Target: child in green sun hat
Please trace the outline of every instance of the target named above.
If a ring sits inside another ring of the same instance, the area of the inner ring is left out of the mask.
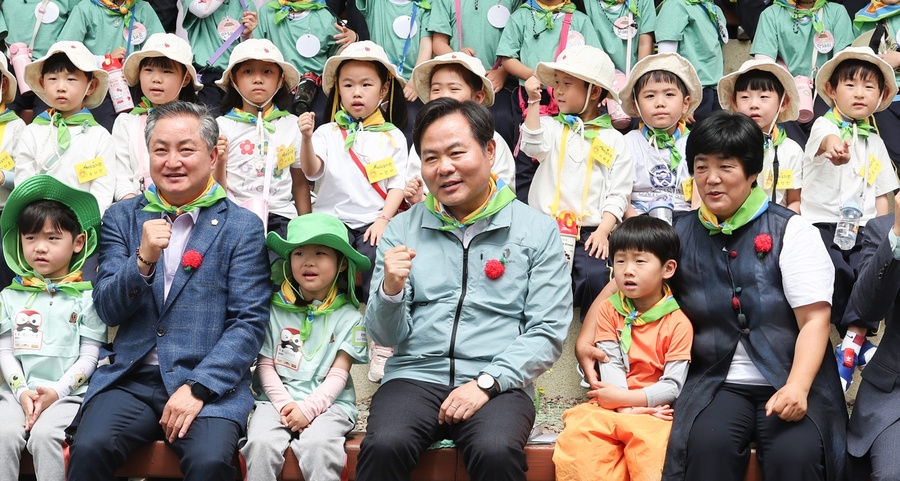
[[[0,294],[0,369],[8,387],[0,389],[0,454],[8,462],[0,463],[0,479],[18,478],[20,455],[25,447],[32,454],[38,479],[66,479],[62,444],[65,430],[77,413],[87,388],[87,381],[96,369],[100,346],[107,341],[107,330],[94,309],[91,293],[92,283],[82,281],[80,268],[96,248],[100,215],[96,199],[92,194],[69,187],[49,175],[37,175],[23,182],[12,192],[0,217],[3,251],[7,263],[17,276]]]
[[[339,480],[345,462],[344,437],[355,425],[358,412],[353,384],[349,374],[351,364],[368,362],[366,331],[354,288],[356,272],[371,269],[371,262],[349,244],[347,228],[340,220],[327,214],[311,213],[292,219],[288,225],[286,239],[271,231],[267,238],[267,246],[286,262],[276,264],[276,276],[284,279],[272,298],[271,318],[255,373],[256,407],[249,424],[246,444],[240,451],[248,463],[247,480],[274,480],[283,467],[285,450],[289,445],[298,459],[304,479]]]

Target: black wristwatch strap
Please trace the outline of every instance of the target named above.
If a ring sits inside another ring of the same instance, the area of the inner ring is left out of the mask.
[[[184,383],[190,386],[192,395],[205,403],[209,403],[211,401],[216,397],[214,392],[202,384],[194,380],[189,379]]]

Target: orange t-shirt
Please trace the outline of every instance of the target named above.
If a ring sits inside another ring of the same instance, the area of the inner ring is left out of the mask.
[[[628,354],[629,368],[626,377],[629,389],[639,389],[657,383],[664,372],[665,362],[686,360],[690,362],[693,333],[692,325],[682,310],[678,309],[655,322],[640,326],[632,325],[632,343]],[[624,317],[617,312],[610,301],[606,300],[601,304],[597,318],[597,324],[594,342],[609,341],[619,342],[621,330],[625,327]]]

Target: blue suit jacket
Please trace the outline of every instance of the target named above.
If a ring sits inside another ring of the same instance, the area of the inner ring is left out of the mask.
[[[141,211],[148,201],[140,196],[113,205],[104,215],[99,248],[99,276],[92,294],[99,317],[108,325],[119,327],[111,352],[111,364],[100,368],[94,373],[84,402],[115,383],[123,376],[141,364],[143,359],[153,347],[157,348],[162,379],[170,395],[188,379],[196,380],[213,391],[219,397],[204,406],[198,417],[219,417],[235,421],[243,428],[253,404],[249,386],[251,377],[249,368],[259,352],[269,318],[269,299],[272,292],[262,224],[255,215],[226,199],[201,210],[185,249],[198,251],[203,257],[201,266],[190,273],[178,268],[166,301],[164,297],[163,257],[149,283],[140,275],[135,254],[141,240],[143,222],[160,218],[160,214]]]

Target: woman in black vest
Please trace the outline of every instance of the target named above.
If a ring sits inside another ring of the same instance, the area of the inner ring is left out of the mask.
[[[674,221],[683,247],[672,286],[676,299],[695,327],[690,371],[681,395],[674,405],[675,414],[663,476],[668,481],[743,480],[750,454],[750,442],[755,442],[764,480],[842,480],[846,461],[846,409],[829,343],[830,307],[834,272],[819,234],[813,226],[787,209],[770,202],[755,182],[763,164],[763,135],[753,121],[744,115],[718,111],[697,125],[688,138],[686,158],[703,204],[696,214],[686,215]],[[580,337],[576,351],[582,365],[590,365],[590,356],[598,357]]]

